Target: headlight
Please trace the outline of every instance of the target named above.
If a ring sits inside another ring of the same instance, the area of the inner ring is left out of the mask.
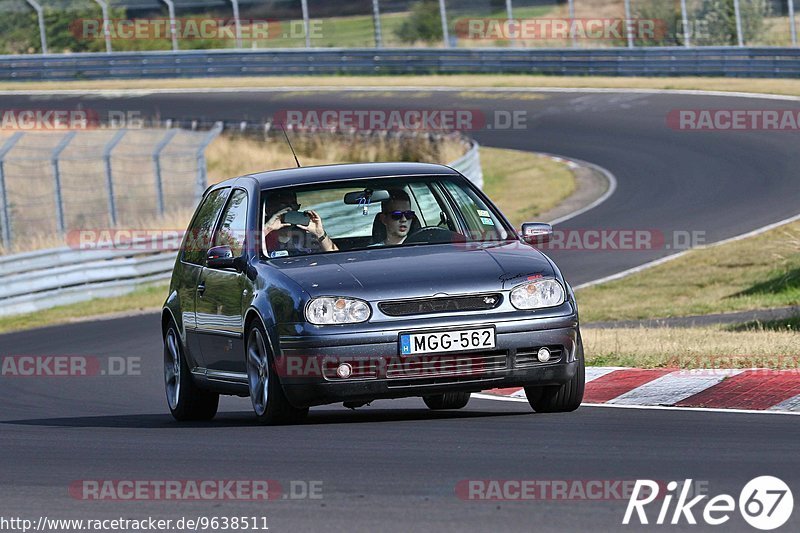
[[[565,301],[565,293],[563,288],[559,282],[553,279],[543,279],[519,285],[510,292],[510,299],[513,306],[522,310],[552,307],[560,305]]]
[[[371,312],[370,306],[367,302],[357,299],[338,297],[321,297],[310,300],[306,310],[306,319],[309,323],[317,325],[344,324],[365,322],[370,318]]]

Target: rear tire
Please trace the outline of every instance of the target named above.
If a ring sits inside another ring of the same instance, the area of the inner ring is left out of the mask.
[[[171,321],[164,337],[164,364],[165,386],[169,408],[172,415],[177,421],[197,421],[213,419],[217,412],[219,400],[218,394],[199,388],[193,381],[181,344],[177,328]]]
[[[578,409],[583,399],[585,384],[585,372],[584,353],[582,339],[579,332],[577,341],[576,356],[578,368],[572,379],[560,386],[530,387],[524,388],[528,401],[534,411],[541,413],[571,412]]]
[[[424,396],[423,400],[427,407],[433,410],[447,410],[460,409],[466,406],[470,399],[471,394],[468,392],[452,392],[443,394]]]
[[[291,405],[284,392],[279,380],[266,340],[268,338],[260,322],[256,319],[248,330],[246,349],[246,363],[250,396],[258,422],[265,425],[274,425],[295,423],[303,420],[308,414],[309,408],[297,408]]]

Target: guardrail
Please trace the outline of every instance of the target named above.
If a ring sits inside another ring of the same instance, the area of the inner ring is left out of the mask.
[[[746,47],[649,47],[620,49],[504,49],[500,48],[418,49],[311,49],[124,52],[109,54],[96,53],[0,56],[0,80],[27,80],[124,79],[179,77],[340,74],[518,73],[564,75],[795,77],[800,76],[800,48]]]
[[[0,316],[8,316],[76,303],[94,298],[119,296],[132,291],[140,286],[170,279],[181,239],[177,235],[157,241],[134,241],[119,248],[79,249],[64,247],[0,257]],[[466,155],[449,164],[481,188],[483,181],[478,144],[475,141]]]

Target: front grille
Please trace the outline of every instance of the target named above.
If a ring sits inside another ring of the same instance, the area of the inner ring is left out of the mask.
[[[538,351],[542,346],[518,349],[516,352],[515,361],[515,366],[520,367],[540,365],[556,363],[560,362],[562,358],[563,346],[557,345],[548,345],[547,347],[551,353],[550,359],[545,363],[540,362],[537,355]]]
[[[407,356],[392,359],[387,367],[386,374],[387,379],[426,379],[442,377],[463,378],[479,378],[489,372],[507,369],[507,351],[501,350],[476,354],[438,355],[434,354]]]
[[[502,302],[502,295],[496,293],[450,297],[426,298],[380,302],[377,307],[387,316],[404,316],[463,311],[484,311],[497,308]]]

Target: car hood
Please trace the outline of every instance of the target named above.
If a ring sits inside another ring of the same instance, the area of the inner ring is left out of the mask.
[[[373,301],[377,300],[496,291],[509,288],[530,278],[555,276],[555,272],[550,262],[541,252],[519,241],[499,244],[474,246],[454,244],[442,244],[375,249],[270,260],[271,265],[293,280],[312,297],[327,295],[351,296]]]

